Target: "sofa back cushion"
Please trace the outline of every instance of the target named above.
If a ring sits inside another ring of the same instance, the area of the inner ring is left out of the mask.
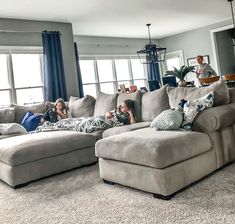
[[[143,93],[142,98],[142,105],[141,109],[142,115],[142,121],[151,121],[164,110],[170,109],[168,96],[166,90],[166,85],[159,89],[151,92]]]
[[[231,103],[235,103],[235,88],[229,88],[230,101]]]
[[[209,86],[197,88],[198,87],[172,87],[168,86],[167,89],[167,93],[169,97],[169,103],[171,108],[172,108],[176,107],[179,103],[181,99],[192,100],[202,97],[208,93],[212,91],[214,92],[214,106],[222,105],[224,104],[228,104],[230,101],[229,91],[226,84],[224,80],[220,79],[219,81],[215,82]]]
[[[0,123],[13,123],[15,120],[15,108],[13,107],[7,107],[9,108],[4,108],[0,109]]]
[[[142,120],[141,117],[141,103],[142,93],[139,91],[134,92],[129,94],[119,94],[117,100],[117,104],[116,106],[122,105],[120,104],[125,100],[129,99],[133,100],[135,105],[134,104],[135,108],[135,116],[137,121],[141,121]]]
[[[105,115],[105,113],[112,110],[116,108],[117,104],[117,94],[108,94],[101,92],[99,92],[97,96],[96,102],[95,104],[94,115]]]
[[[95,99],[95,98],[89,95],[86,95],[86,96],[82,98],[71,96],[69,100],[69,110],[73,118],[74,117],[76,118],[81,117],[88,117],[93,116],[94,112],[94,108],[96,100]]]
[[[41,114],[45,113],[47,108],[46,109],[46,105],[43,101],[43,103],[37,103],[28,105],[24,105],[24,106],[14,104],[10,106],[16,107],[15,108],[15,122],[20,124],[23,118],[26,113],[26,112],[30,111],[34,113],[38,113]]]

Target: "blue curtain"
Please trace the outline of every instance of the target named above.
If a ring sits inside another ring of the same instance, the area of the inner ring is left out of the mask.
[[[77,69],[78,82],[79,92],[79,96],[80,98],[84,97],[83,85],[82,80],[80,66],[79,61],[79,57],[77,47],[76,41],[74,44],[75,52],[76,63]]]
[[[60,33],[57,31],[43,31],[42,34],[43,51],[44,57],[44,100],[47,101],[54,101],[58,98],[62,98],[67,101],[67,96],[65,80],[65,76],[63,62],[61,44],[60,37]]]
[[[150,91],[152,91],[160,88],[160,74],[159,67],[158,63],[153,63],[153,62],[149,64],[147,64],[147,68],[148,80]]]

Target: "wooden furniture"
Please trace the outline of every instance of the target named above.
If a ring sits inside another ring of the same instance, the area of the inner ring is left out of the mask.
[[[198,79],[202,86],[207,86],[214,82],[218,81],[220,78],[220,76],[215,76],[213,77],[199,78]]]
[[[235,87],[235,74],[225,74],[223,77],[226,82],[227,86],[230,87]]]

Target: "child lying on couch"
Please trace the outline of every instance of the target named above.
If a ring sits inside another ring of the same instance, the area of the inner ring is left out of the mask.
[[[132,100],[125,100],[116,109],[108,112],[104,115],[99,115],[86,118],[83,117],[79,118],[69,118],[60,120],[55,123],[49,122],[50,121],[45,122],[42,126],[39,126],[36,130],[36,132],[42,131],[61,130],[70,130],[89,133],[98,130],[104,130],[113,127],[120,126],[128,124],[132,124],[136,122],[135,118],[134,101]]]

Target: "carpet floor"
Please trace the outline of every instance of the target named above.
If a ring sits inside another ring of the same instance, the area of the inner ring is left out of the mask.
[[[203,224],[207,223],[220,224],[235,223],[235,164],[231,164],[180,193],[169,201],[164,201],[159,199],[153,198],[152,194],[146,193],[133,189],[118,185],[111,185],[103,184],[99,177],[98,165],[78,169],[38,181],[32,183],[20,189],[14,190],[0,181],[0,224],[58,224],[62,223],[69,224],[76,223],[101,224],[124,223],[128,224],[163,223],[198,223]]]

